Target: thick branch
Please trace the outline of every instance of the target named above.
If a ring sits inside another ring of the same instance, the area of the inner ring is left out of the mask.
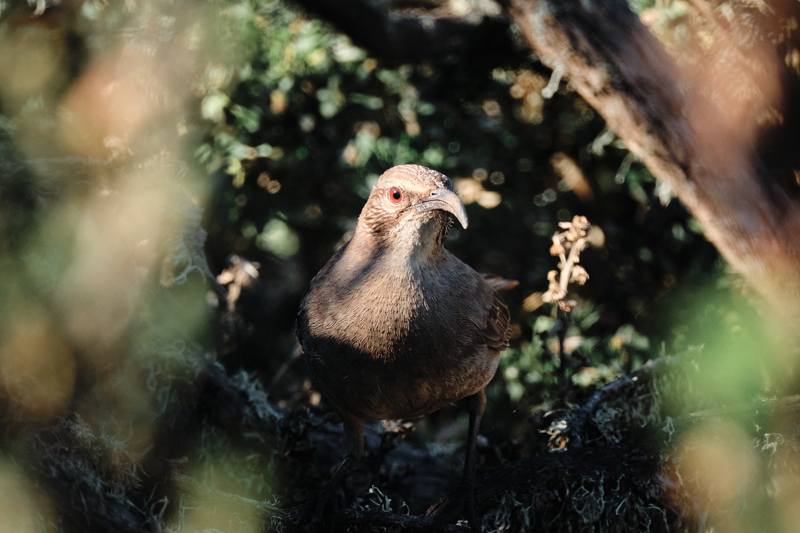
[[[357,44],[367,49],[378,58],[394,63],[441,63],[454,64],[469,57],[469,64],[474,67],[476,63],[484,63],[493,66],[515,52],[509,29],[509,24],[505,17],[474,13],[458,16],[441,9],[423,11],[418,9],[402,11],[391,10],[390,2],[383,0],[356,0],[345,2],[337,0],[294,0],[297,4],[337,27]]]
[[[800,299],[800,241],[796,237],[800,228],[800,209],[782,190],[774,186],[774,177],[767,175],[753,148],[752,135],[755,125],[731,124],[717,104],[699,92],[710,89],[704,86],[693,92],[688,89],[687,76],[679,70],[660,44],[622,0],[573,2],[550,0],[512,0],[510,14],[540,59],[551,68],[562,70],[577,91],[607,122],[609,126],[644,163],[656,177],[670,184],[680,199],[700,222],[706,234],[734,269],[784,315],[796,308]]]

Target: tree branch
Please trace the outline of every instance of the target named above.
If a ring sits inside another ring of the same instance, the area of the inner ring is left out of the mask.
[[[355,0],[344,2],[337,0],[294,0],[298,5],[332,24],[348,36],[358,45],[367,49],[375,56],[390,63],[422,63],[457,64],[468,56],[471,69],[478,64],[494,66],[511,55],[519,55],[510,35],[508,20],[502,15],[491,15],[473,12],[462,16],[451,13],[442,8],[424,11],[420,9],[401,11],[391,9],[390,1],[384,0]]]
[[[800,209],[767,173],[753,146],[754,124],[732,124],[725,116],[724,102],[713,101],[703,93],[713,91],[707,84],[717,81],[707,79],[694,90],[688,82],[689,76],[676,66],[660,44],[622,0],[573,2],[549,0],[511,0],[510,14],[537,55],[548,67],[562,71],[575,89],[607,122],[609,126],[656,177],[668,183],[701,224],[707,237],[714,243],[731,266],[783,316],[790,316],[800,305],[800,241],[796,237],[800,229]]]

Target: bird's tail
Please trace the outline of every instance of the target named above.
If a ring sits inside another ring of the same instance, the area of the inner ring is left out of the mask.
[[[508,291],[516,288],[519,284],[518,280],[507,279],[496,275],[488,274],[482,274],[484,279],[490,286],[493,290],[497,292]]]

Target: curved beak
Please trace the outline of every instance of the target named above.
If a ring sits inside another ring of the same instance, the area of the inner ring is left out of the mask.
[[[465,208],[457,194],[450,190],[445,188],[440,188],[431,192],[429,196],[415,205],[416,211],[423,212],[433,210],[443,210],[453,215],[465,230],[468,226],[468,220]]]

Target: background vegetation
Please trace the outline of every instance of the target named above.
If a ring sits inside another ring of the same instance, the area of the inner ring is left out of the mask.
[[[437,168],[452,177],[469,213],[471,229],[450,234],[446,246],[474,268],[521,281],[506,297],[514,322],[513,342],[490,389],[481,447],[488,530],[619,529],[750,530],[762,525],[790,532],[797,519],[797,460],[785,417],[772,409],[792,392],[792,351],[780,345],[687,210],[632,156],[589,105],[528,53],[523,45],[494,62],[436,58],[411,65],[375,57],[322,20],[285,1],[264,0],[120,2],[0,2],[0,414],[0,488],[0,530],[203,530],[248,531],[296,528],[341,451],[337,421],[309,382],[293,336],[295,311],[311,277],[347,237],[377,175],[394,164],[414,162]],[[375,426],[369,434],[369,466],[341,492],[341,520],[366,529],[382,524],[371,512],[416,516],[454,487],[467,419],[454,408],[410,425]],[[578,304],[570,316],[560,316],[541,299],[556,261],[548,252],[558,223],[585,214],[594,226],[582,262],[591,279],[573,295]],[[578,445],[571,413],[618,376],[666,368],[665,376],[608,399],[582,443],[602,443],[596,463],[552,451]],[[694,39],[688,4],[676,1],[631,4],[670,47]],[[503,471],[521,460],[548,489],[493,490]],[[486,9],[483,2],[461,1],[450,9]],[[570,472],[562,487],[553,465]],[[650,482],[658,474],[672,480],[659,488]],[[736,407],[763,401],[761,410]],[[533,468],[543,456],[558,458]]]

